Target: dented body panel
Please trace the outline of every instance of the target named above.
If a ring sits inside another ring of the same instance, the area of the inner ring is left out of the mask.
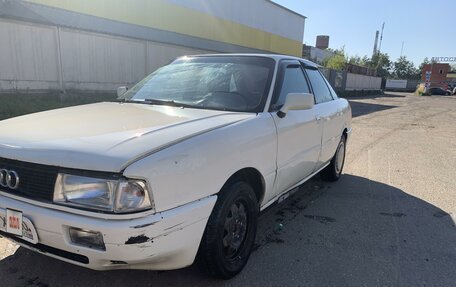
[[[267,184],[263,201],[268,202],[273,194],[271,190],[276,172],[276,164],[275,160],[277,145],[276,133],[273,119],[268,112],[253,117],[190,139],[178,145],[177,144],[136,162],[128,167],[124,172],[125,176],[130,177],[146,178],[149,182],[153,183],[152,192],[156,210],[160,211],[167,210],[177,205],[182,205],[200,198],[209,196],[220,190],[228,179],[238,171],[244,168],[254,168],[258,170]]]
[[[134,219],[114,220],[109,220],[62,212],[29,204],[0,195],[0,211],[9,208],[24,211],[24,216],[32,221],[37,231],[40,244],[60,249],[72,253],[85,256],[89,259],[89,264],[83,264],[47,253],[45,254],[71,263],[97,270],[122,269],[152,269],[163,270],[181,268],[192,264],[195,256],[208,218],[216,201],[217,196],[212,196],[169,210]],[[74,245],[69,241],[67,229],[70,225],[89,230],[99,230],[103,235],[106,248],[104,252]],[[21,245],[27,248],[37,251],[30,245]]]

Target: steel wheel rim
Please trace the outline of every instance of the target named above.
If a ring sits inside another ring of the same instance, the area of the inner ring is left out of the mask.
[[[238,200],[232,204],[230,208],[226,217],[224,226],[223,235],[223,248],[224,256],[228,259],[235,258],[239,254],[241,250],[247,234],[247,227],[248,217],[247,213],[246,206],[242,201]]]
[[[336,159],[336,163],[335,165],[337,174],[338,173],[340,173],[342,169],[344,161],[345,153],[345,145],[343,141],[339,144],[339,146],[337,152]]]

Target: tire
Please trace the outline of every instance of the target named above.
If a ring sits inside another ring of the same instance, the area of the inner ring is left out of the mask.
[[[321,174],[321,178],[325,181],[333,182],[339,180],[340,177],[342,173],[343,167],[345,162],[346,146],[346,137],[347,136],[343,135],[339,143],[335,154],[331,160],[330,164],[324,169],[322,170]]]
[[[252,187],[247,183],[241,180],[235,180],[223,187],[219,195],[219,197],[209,219],[198,251],[197,262],[200,267],[211,276],[224,279],[230,279],[242,271],[246,264],[252,251],[256,235],[259,210],[258,200]]]

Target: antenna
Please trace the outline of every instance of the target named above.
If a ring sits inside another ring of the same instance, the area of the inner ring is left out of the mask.
[[[402,41],[402,44],[400,56],[401,58],[403,54],[404,42],[405,41]]]
[[[380,53],[382,44],[383,36],[384,29],[385,25],[385,22],[383,22],[382,27],[380,39],[379,50],[378,48],[378,53]]]

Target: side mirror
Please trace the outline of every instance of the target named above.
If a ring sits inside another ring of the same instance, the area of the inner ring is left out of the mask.
[[[314,105],[314,98],[312,94],[306,93],[289,93],[286,97],[284,105],[282,107],[277,114],[280,118],[284,118],[289,110],[304,110],[311,109]]]
[[[117,97],[119,97],[124,94],[124,93],[128,91],[128,87],[124,86],[120,86],[122,87],[118,87],[117,90]]]

